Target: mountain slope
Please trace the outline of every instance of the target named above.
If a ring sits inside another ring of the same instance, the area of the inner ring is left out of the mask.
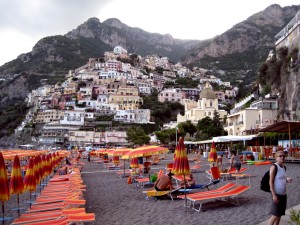
[[[279,5],[274,4],[262,11],[251,16],[246,20],[232,27],[232,28],[221,35],[207,41],[199,43],[199,45],[187,54],[183,59],[183,63],[193,66],[198,66],[213,69],[213,68],[227,71],[231,75],[226,77],[231,81],[235,79],[242,79],[248,83],[254,80],[256,76],[259,64],[265,60],[270,50],[274,48],[274,38],[277,33],[295,16],[296,12],[300,10],[300,6],[294,6],[281,8]],[[238,74],[242,74],[239,78]]]

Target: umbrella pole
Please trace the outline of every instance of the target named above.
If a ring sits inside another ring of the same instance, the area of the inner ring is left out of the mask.
[[[30,191],[30,196],[29,205],[31,209],[31,189]]]
[[[186,190],[186,183],[185,174],[184,176],[184,187],[185,201],[185,207],[187,211],[187,203]]]
[[[20,214],[19,201],[19,194],[17,194],[17,199],[18,211],[18,215],[20,218]]]
[[[125,159],[123,159],[124,163],[124,173],[123,177],[125,177]]]
[[[4,201],[2,201],[2,225],[5,225],[5,220],[6,220],[4,216]]]

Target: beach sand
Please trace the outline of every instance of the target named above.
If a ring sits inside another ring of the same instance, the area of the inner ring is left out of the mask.
[[[238,198],[240,205],[235,205],[217,200],[207,201],[202,205],[205,211],[200,213],[190,209],[186,210],[184,206],[185,201],[179,199],[172,201],[170,199],[162,200],[158,200],[146,199],[146,195],[142,192],[150,188],[137,187],[135,184],[127,184],[127,178],[119,178],[115,171],[107,171],[103,169],[103,165],[94,165],[91,163],[86,163],[82,171],[82,176],[84,181],[87,186],[87,190],[84,196],[87,201],[86,206],[87,212],[94,212],[96,216],[96,221],[88,224],[125,225],[166,224],[170,225],[191,224],[214,224],[231,225],[233,224],[246,225],[258,224],[270,218],[269,211],[271,200],[271,194],[260,190],[260,181],[263,175],[271,165],[263,165],[259,166],[249,165],[249,169],[246,173],[251,174],[251,189],[240,195]],[[300,203],[300,180],[299,178],[300,164],[286,163],[288,176],[293,178],[293,183],[287,187],[288,203],[287,209]],[[197,183],[206,183],[209,181],[205,171],[210,168],[206,159],[202,159],[200,172],[194,173]],[[158,164],[151,167],[151,172],[155,172],[165,168],[167,163],[172,162],[173,154],[167,154],[167,157]],[[241,184],[248,185],[248,179],[240,179]],[[235,180],[221,181],[220,186],[228,182],[235,182]],[[223,167],[228,167],[228,164],[224,164]],[[126,162],[126,168],[130,165]],[[193,154],[188,157],[193,158]],[[243,165],[243,167],[248,167],[248,165]],[[195,164],[191,161],[190,165]]]
[[[158,200],[146,199],[146,195],[142,192],[150,188],[137,187],[135,184],[127,184],[127,178],[120,178],[115,171],[108,171],[104,168],[103,163],[99,164],[82,159],[85,164],[82,170],[82,177],[87,187],[87,191],[83,193],[86,200],[86,211],[95,213],[96,221],[91,223],[85,223],[92,225],[141,225],[162,224],[166,225],[201,224],[214,224],[230,225],[234,224],[245,225],[256,225],[266,220],[270,217],[269,212],[271,197],[270,193],[264,192],[260,190],[260,181],[263,175],[271,165],[256,166],[250,164],[247,174],[251,174],[251,189],[242,194],[238,198],[240,205],[235,205],[217,200],[206,201],[203,205],[204,212],[198,212],[184,207],[185,200],[175,199],[172,202],[170,199]],[[287,171],[288,176],[293,178],[293,183],[289,185],[287,189],[288,199],[287,209],[300,204],[300,164],[286,163]],[[210,168],[206,159],[202,159],[200,171],[194,174],[197,183],[206,183],[209,181],[205,171]],[[12,210],[17,204],[15,193],[5,204],[5,216],[11,216],[17,219],[18,213]],[[152,165],[151,172],[157,172],[161,169],[165,169],[167,163],[172,162],[173,154],[167,154],[164,160],[162,160],[156,165]],[[24,202],[29,199],[29,192],[20,195],[20,206],[26,208],[29,206]],[[216,188],[228,182],[235,182],[235,180],[222,181],[218,186],[214,186],[210,189]],[[240,179],[241,184],[248,185],[248,179]],[[126,162],[126,168],[129,168],[129,162]],[[224,162],[223,167],[229,167]],[[5,223],[10,225],[11,221]],[[195,163],[191,162],[190,167]],[[193,154],[188,157],[193,158]],[[243,167],[248,167],[248,165],[243,165]]]

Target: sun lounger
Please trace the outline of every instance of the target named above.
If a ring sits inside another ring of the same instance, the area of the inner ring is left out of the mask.
[[[90,222],[95,221],[95,214],[93,213],[82,213],[78,214],[73,214],[69,215],[67,220],[69,221],[67,222],[81,222],[79,223]]]
[[[216,189],[207,191],[200,191],[192,193],[186,195],[187,197],[191,197],[195,196],[204,195],[212,194],[221,193],[228,191],[233,188],[237,186],[236,185],[235,183],[228,183]],[[186,197],[184,195],[180,195],[180,196],[177,197],[183,199]]]
[[[241,194],[250,188],[249,186],[239,185],[228,191],[220,193],[216,193],[208,194],[204,195],[192,196],[187,197],[187,200],[189,200],[191,205],[191,208],[199,212],[201,211],[203,201],[210,200],[223,199],[228,200],[230,199],[235,200],[235,205],[236,204],[238,205],[239,203],[237,197],[237,196]],[[198,209],[195,208],[195,206],[198,202],[200,204]],[[234,202],[231,201],[231,203],[234,203]]]
[[[59,218],[54,218],[46,219],[41,221],[37,221],[33,222],[35,221],[23,222],[17,222],[19,221],[15,222],[15,221],[11,224],[14,225],[18,225],[16,224],[21,225],[67,225],[68,223],[67,217],[64,216]]]
[[[191,172],[196,172],[202,167],[198,164],[194,165],[190,167]]]
[[[170,190],[166,191],[157,191],[154,189],[146,191],[143,191],[143,193],[146,193],[147,197],[145,198],[149,199],[153,197],[169,196],[173,202],[173,198],[172,194],[175,192],[179,192],[177,191],[181,188],[176,188],[178,189],[175,189],[171,191]]]

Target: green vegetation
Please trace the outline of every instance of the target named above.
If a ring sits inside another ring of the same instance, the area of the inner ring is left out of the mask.
[[[172,121],[177,120],[177,114],[179,113],[183,114],[184,112],[184,106],[177,102],[173,103],[174,102],[166,102],[162,103],[158,101],[158,92],[154,90],[150,96],[145,96],[143,100],[143,105],[139,108],[144,109],[150,109],[151,111],[151,116],[155,122],[158,126],[162,126],[164,122],[165,123]]]
[[[300,225],[300,210],[294,210],[293,207],[290,211],[290,222],[289,220],[288,224],[295,225]]]
[[[127,130],[127,140],[128,142],[133,144],[134,145],[141,145],[148,144],[150,140],[150,138],[144,131],[141,127],[132,127]]]
[[[14,133],[15,128],[22,122],[25,116],[28,109],[26,105],[21,101],[18,99],[12,99],[9,105],[4,109],[0,109],[0,126],[1,128],[0,133],[0,137],[7,136],[8,136]]]
[[[190,78],[178,78],[175,80],[175,84],[174,82],[165,82],[164,87],[165,88],[196,88],[198,86],[199,82],[199,80],[194,80]]]

